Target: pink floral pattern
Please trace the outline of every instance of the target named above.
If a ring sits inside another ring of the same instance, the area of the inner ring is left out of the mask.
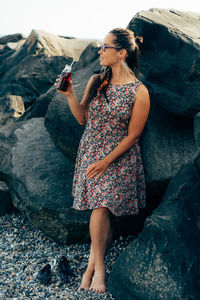
[[[74,199],[73,208],[80,210],[92,209],[102,207],[107,207],[115,216],[130,215],[135,215],[139,213],[139,208],[146,207],[146,187],[143,166],[139,143],[134,144],[129,150],[112,162],[104,174],[100,176],[96,182],[95,177],[87,179],[86,174],[88,167],[94,162],[102,159],[110,153],[128,134],[128,126],[134,103],[134,99],[135,93],[138,87],[142,82],[138,81],[135,83],[130,83],[122,85],[111,84],[107,87],[106,92],[108,103],[105,96],[101,96],[102,104],[98,102],[98,97],[93,98],[89,105],[88,118],[84,131],[79,143],[79,147],[77,153],[73,180],[72,195]]]

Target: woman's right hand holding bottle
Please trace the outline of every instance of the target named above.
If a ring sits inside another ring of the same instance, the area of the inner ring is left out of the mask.
[[[62,94],[67,96],[67,97],[73,94],[74,94],[73,85],[72,81],[70,80],[68,84],[67,90],[65,91],[58,89],[56,90],[61,93],[62,93]],[[56,80],[56,83],[53,84],[56,86],[57,89],[58,82],[60,78],[60,76],[59,74]]]

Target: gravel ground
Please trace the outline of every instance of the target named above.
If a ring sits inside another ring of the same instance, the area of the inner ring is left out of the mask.
[[[20,213],[15,214],[13,213],[0,217],[0,294],[0,299],[50,299],[88,300],[93,299],[115,299],[109,291],[101,295],[91,291],[77,292],[83,274],[86,268],[89,256],[90,243],[81,244],[65,245],[53,241],[46,236],[32,225],[27,218]],[[113,242],[112,246],[108,252],[105,259],[106,266],[106,281],[110,273],[113,265],[120,253],[130,242],[134,240],[134,236],[131,235],[125,238],[121,237]],[[58,259],[63,255],[67,257],[71,268],[76,276],[71,278],[69,283],[61,284],[60,278],[57,271],[57,265]],[[52,282],[48,285],[44,285],[39,282],[36,277],[40,269],[48,263],[52,265]]]

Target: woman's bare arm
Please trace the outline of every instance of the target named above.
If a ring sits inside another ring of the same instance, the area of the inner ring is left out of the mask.
[[[110,164],[111,163],[120,156],[127,151],[136,143],[137,143],[146,123],[149,114],[150,108],[150,98],[149,93],[146,87],[142,84],[138,89],[135,96],[135,104],[134,104],[128,128],[128,135],[116,146],[112,152],[107,155],[104,159]]]
[[[86,103],[88,96],[89,91],[93,82],[95,75],[89,79],[89,80],[86,87],[81,103],[79,103],[74,92],[73,88],[72,81],[70,81],[67,91],[62,91],[58,90],[58,91],[67,96],[68,102],[72,113],[77,120],[80,125],[82,125],[86,124],[88,115],[87,114],[87,108]]]

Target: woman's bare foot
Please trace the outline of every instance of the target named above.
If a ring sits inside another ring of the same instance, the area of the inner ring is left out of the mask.
[[[88,290],[91,284],[91,280],[94,273],[94,271],[92,272],[93,271],[89,271],[85,270],[87,271],[83,274],[81,284],[79,288],[78,289],[78,290],[80,293],[81,289]]]
[[[79,286],[78,291],[81,291],[81,289],[88,290],[91,284],[91,280],[94,273],[95,265],[94,254],[92,245],[91,243],[90,251],[90,255],[89,257],[88,264],[87,268],[82,277],[82,279],[80,287]]]
[[[98,267],[95,267],[95,272],[89,290],[91,290],[99,294],[102,294],[106,292],[105,275],[105,264],[102,265]]]

